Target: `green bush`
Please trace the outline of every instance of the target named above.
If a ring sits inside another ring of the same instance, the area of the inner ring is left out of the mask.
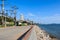
[[[0,25],[0,28],[4,27],[4,25]]]
[[[7,24],[7,26],[14,26],[14,24]]]
[[[7,24],[7,26],[14,26],[14,23],[13,22],[9,22],[11,23]]]
[[[22,23],[21,26],[26,26],[26,23]]]

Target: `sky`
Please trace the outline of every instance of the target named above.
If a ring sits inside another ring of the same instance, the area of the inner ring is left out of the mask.
[[[8,9],[8,10],[12,8],[11,7],[16,5],[18,7],[17,14],[16,16],[18,17],[16,17],[18,21],[20,18],[20,14],[23,14],[26,21],[26,19],[28,19],[38,23],[45,24],[58,23],[60,23],[60,0],[6,0],[5,3],[5,10]],[[0,3],[1,5],[1,0]],[[0,9],[1,9],[1,8],[0,7]],[[9,15],[10,15],[10,14],[9,13]]]

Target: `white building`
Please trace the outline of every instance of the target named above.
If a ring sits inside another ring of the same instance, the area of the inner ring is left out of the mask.
[[[20,20],[24,21],[24,17],[22,13],[20,16]]]

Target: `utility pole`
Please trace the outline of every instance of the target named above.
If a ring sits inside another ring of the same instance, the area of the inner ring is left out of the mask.
[[[9,9],[10,13],[10,14],[12,18],[13,10],[10,9],[10,11]]]
[[[8,14],[8,10],[6,10],[5,19],[5,28],[6,26],[6,21]]]
[[[4,24],[4,0],[0,0],[2,1],[1,7],[2,13],[2,27]]]
[[[16,27],[16,12],[18,8],[15,6],[12,7],[14,11],[14,24]]]

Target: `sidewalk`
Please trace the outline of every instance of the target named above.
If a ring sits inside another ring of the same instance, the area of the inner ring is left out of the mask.
[[[16,40],[23,34],[28,30],[31,28],[28,26],[21,26],[23,27],[18,27],[6,28],[0,28],[0,40]]]

